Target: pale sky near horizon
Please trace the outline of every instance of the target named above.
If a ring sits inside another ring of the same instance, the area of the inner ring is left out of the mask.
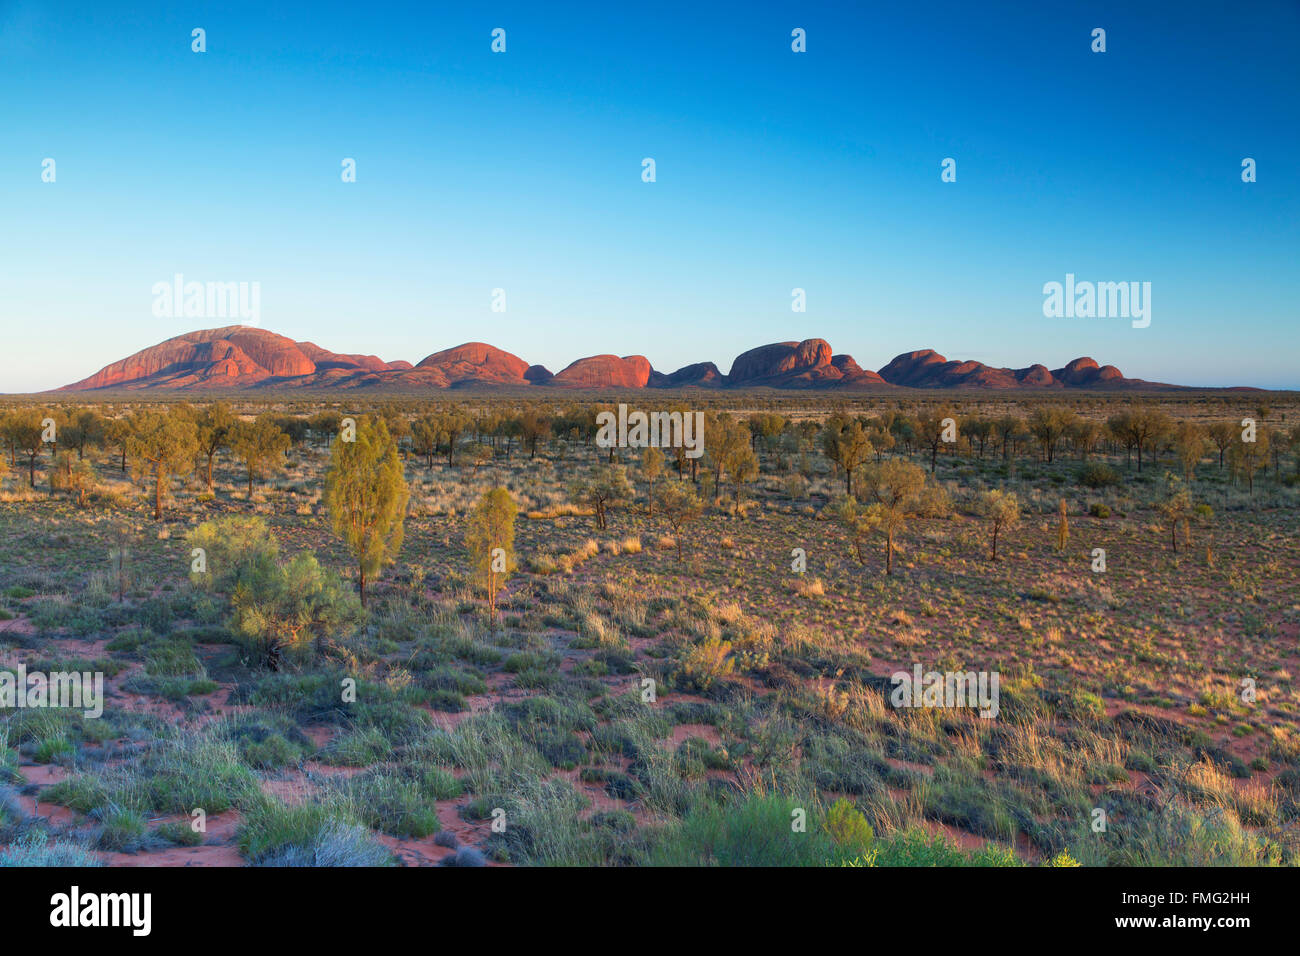
[[[828,3],[629,7],[589,4],[471,6],[286,4],[76,3],[0,0],[0,323],[0,393],[53,389],[182,332],[236,321],[155,317],[152,288],[181,272],[188,280],[260,283],[260,327],[331,349],[413,361],[468,340],[483,340],[553,370],[592,353],[645,354],[659,371],[710,360],[726,372],[737,353],[770,342],[821,336],[871,370],[914,348],[1013,368],[1088,355],[1133,377],[1190,385],[1300,388],[1300,3],[1264,0],[1243,11],[1205,2],[1135,9],[1133,3],[976,5],[955,0],[865,11]],[[1042,286],[1070,273],[1082,281],[1151,282],[1151,321],[1044,317]],[[191,52],[192,28],[206,29],[207,53]],[[791,52],[792,28],[806,29],[807,53]],[[356,183],[340,181],[342,159],[356,159]],[[1091,52],[1093,28],[1106,29],[1106,53]],[[790,310],[794,287],[806,289],[807,312]],[[940,181],[944,158],[956,159],[957,182]],[[494,288],[506,289],[507,312],[490,311]],[[506,29],[506,53],[490,51],[495,27]],[[1243,158],[1257,161],[1257,182],[1242,182]],[[641,181],[644,157],[656,160],[656,182]],[[44,159],[55,159],[56,181],[42,182]]]

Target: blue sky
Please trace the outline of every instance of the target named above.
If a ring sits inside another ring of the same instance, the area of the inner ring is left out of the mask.
[[[643,353],[663,371],[709,359],[726,371],[738,352],[767,342],[821,336],[871,369],[917,347],[1012,367],[1090,355],[1135,377],[1192,384],[1300,387],[1300,3],[1263,0],[1243,8],[1217,3],[650,4],[221,4],[69,4],[0,0],[0,320],[0,393],[58,387],[174,334],[226,322],[153,316],[151,286],[181,272],[188,280],[260,282],[262,327],[336,350],[412,360],[467,340],[484,340],[555,370],[583,355]],[[1044,318],[1042,286],[1069,273],[1083,280],[1152,282],[1152,321]],[[1092,28],[1107,29],[1107,53],[1090,52]],[[208,52],[191,53],[191,28],[206,29]],[[340,182],[342,158],[356,158],[357,183]],[[957,183],[939,181],[944,157],[957,159]],[[1258,182],[1241,182],[1242,158],[1258,161]],[[792,28],[807,30],[807,53],[790,51]],[[791,288],[807,290],[807,312],[791,312]],[[507,53],[490,52],[494,27],[506,29]],[[641,182],[642,158],[656,159],[657,182]],[[492,289],[506,289],[507,312],[490,311]],[[41,182],[43,158],[56,159],[57,182]]]

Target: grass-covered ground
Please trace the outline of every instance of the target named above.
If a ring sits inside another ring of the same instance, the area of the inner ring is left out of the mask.
[[[940,454],[931,477],[928,453],[891,450],[926,467],[928,493],[899,536],[893,575],[885,575],[883,537],[868,537],[861,558],[832,507],[845,485],[810,433],[758,444],[761,471],[734,502],[732,485],[701,482],[705,513],[675,540],[662,514],[650,515],[636,453],[623,454],[635,497],[614,507],[604,530],[568,488],[605,462],[605,454],[575,441],[457,463],[411,455],[404,464],[411,491],[404,545],[361,609],[354,605],[270,670],[237,625],[227,592],[191,570],[191,539],[201,524],[236,515],[262,518],[283,562],[312,551],[328,570],[351,580],[349,557],[331,531],[320,488],[330,449],[310,436],[289,449],[287,470],[246,490],[245,474],[227,452],[218,456],[214,495],[197,474],[174,485],[161,522],[152,520],[152,490],[121,471],[113,448],[87,450],[98,484],[84,505],[42,483],[31,489],[21,459],[3,483],[0,519],[0,667],[103,672],[109,696],[98,720],[61,710],[6,711],[0,718],[0,862],[242,865],[499,864],[1082,865],[1295,863],[1300,802],[1300,546],[1294,456],[1257,475],[1252,494],[1207,452],[1188,487],[1198,508],[1174,550],[1162,511],[1172,457],[1138,470],[1101,445],[1087,459],[1114,469],[1118,483],[1080,484],[1081,459],[1065,454],[1046,464],[1025,443],[1011,462],[961,444]],[[469,509],[490,487],[505,486],[519,504],[514,572],[493,622],[473,584],[463,543]],[[999,672],[1000,715],[989,721],[966,709],[894,708],[889,675],[921,663],[927,670]],[[1014,490],[1023,513],[991,561],[983,491]],[[1059,503],[1065,502],[1069,536],[1060,548]],[[1106,549],[1106,571],[1093,571],[1095,548]],[[807,554],[803,573],[792,570],[794,548]]]

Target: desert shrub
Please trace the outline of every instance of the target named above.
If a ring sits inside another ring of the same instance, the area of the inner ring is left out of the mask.
[[[916,512],[920,517],[934,519],[942,519],[949,518],[953,512],[952,496],[942,485],[930,484],[922,488],[916,499]]]
[[[309,654],[318,639],[332,635],[361,619],[361,605],[352,591],[336,573],[322,566],[311,552],[300,554],[285,564],[278,561],[278,546],[264,522],[256,518],[231,517],[200,525],[186,537],[191,546],[207,550],[208,573],[190,575],[196,582],[230,595],[233,612],[232,626],[251,659],[277,670],[285,650],[304,656]]]
[[[1068,850],[1062,850],[1045,863],[1043,866],[1063,868],[1079,867],[1080,863],[1071,856]]]
[[[716,638],[710,638],[691,648],[681,659],[676,674],[677,679],[684,687],[701,691],[706,691],[718,680],[726,677],[733,672],[735,664],[734,659],[731,655],[732,643]]]
[[[749,794],[727,805],[705,804],[695,807],[680,821],[665,828],[653,837],[650,863],[663,866],[820,866],[852,856],[837,845],[830,835],[808,818],[804,832],[797,831],[794,826],[799,811],[811,806],[786,796]]]
[[[195,829],[188,821],[173,821],[161,824],[153,831],[155,836],[160,840],[173,845],[191,847],[201,845],[206,838],[204,833]]]
[[[1089,514],[1094,517],[1105,519],[1111,517],[1111,511],[1109,507],[1104,504],[1098,503],[1092,503],[1089,508]]]
[[[160,599],[151,599],[142,603],[137,611],[136,618],[139,623],[156,634],[165,635],[171,631],[175,619],[175,615],[171,605],[168,601]]]
[[[337,574],[321,566],[313,554],[300,554],[286,565],[276,565],[260,574],[251,577],[232,598],[235,630],[248,639],[247,648],[273,669],[278,669],[281,653],[286,649],[301,654],[310,652],[318,638],[331,635],[361,618],[360,603]]]
[[[60,838],[51,838],[46,832],[37,830],[25,834],[9,846],[0,849],[0,867],[97,867],[104,864],[82,844]]]
[[[910,829],[883,840],[877,840],[870,854],[851,861],[849,866],[902,867],[1010,867],[1023,865],[1010,848],[989,843],[977,850],[968,852],[962,850],[940,834],[930,834],[917,829]]]
[[[1119,484],[1121,476],[1115,469],[1101,462],[1094,462],[1086,465],[1078,471],[1077,481],[1083,486],[1095,489],[1113,486]]]
[[[144,816],[137,810],[126,807],[112,805],[103,812],[97,843],[102,850],[129,852],[140,849],[147,835],[147,826]]]
[[[359,824],[348,808],[320,803],[312,803],[290,806],[274,801],[266,801],[248,813],[238,833],[237,842],[240,853],[254,865],[278,867],[351,867],[391,865],[392,855],[372,834]]]
[[[277,543],[265,521],[256,517],[230,516],[214,522],[204,522],[187,534],[186,539],[191,548],[201,548],[206,552],[207,572],[191,574],[191,580],[197,587],[210,588],[224,594],[232,594],[242,582],[268,575],[277,562],[279,551]]]
[[[153,642],[144,649],[145,674],[156,677],[204,676],[206,672],[191,643],[183,640],[166,640]]]
[[[131,768],[132,788],[145,808],[160,813],[188,813],[196,806],[211,814],[248,804],[259,792],[257,780],[243,761],[234,743],[209,732],[183,734],[150,751]]]
[[[801,474],[796,473],[788,476],[782,481],[782,491],[789,498],[793,500],[801,500],[807,497],[810,486],[809,480]]]
[[[463,794],[463,787],[458,779],[450,772],[442,768],[434,767],[424,769],[421,774],[420,785],[423,792],[431,799],[437,801],[453,799]]]
[[[94,774],[83,773],[71,775],[46,788],[42,793],[42,799],[53,804],[67,807],[85,814],[109,804],[111,797],[110,790],[103,780]]]
[[[312,748],[310,741],[288,719],[266,720],[250,717],[235,724],[229,732],[235,742],[241,756],[248,765],[258,770],[276,770],[299,763]]]
[[[619,826],[618,818],[583,816],[590,802],[565,781],[526,782],[506,797],[501,804],[510,822],[505,832],[490,838],[489,847],[512,862],[537,865],[593,866],[634,864],[642,861],[642,847],[634,834]]]
[[[320,751],[320,759],[325,763],[342,766],[362,767],[388,759],[392,754],[392,745],[383,732],[377,727],[365,727],[352,729],[336,737]]]
[[[436,808],[428,799],[419,781],[381,769],[358,776],[349,781],[350,793],[361,823],[373,829],[392,836],[423,838],[441,829]]]
[[[874,832],[864,815],[857,810],[849,800],[840,798],[828,809],[822,826],[836,844],[859,853],[868,851],[874,839]]]

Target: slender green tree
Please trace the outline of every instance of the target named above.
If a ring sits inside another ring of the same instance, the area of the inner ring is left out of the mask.
[[[229,405],[223,401],[205,407],[196,417],[197,434],[200,451],[206,459],[205,478],[208,491],[214,493],[214,462],[219,451],[229,445],[232,430],[237,421]]]
[[[35,476],[36,462],[44,447],[43,436],[42,413],[34,409],[20,409],[11,414],[6,423],[6,439],[14,449],[27,457],[29,474],[29,485],[35,489]]]
[[[269,473],[283,467],[285,455],[291,443],[291,438],[265,414],[250,422],[241,421],[234,424],[229,433],[229,442],[231,450],[244,464],[247,480],[248,497],[251,504],[254,478],[264,477]]]
[[[647,503],[649,516],[653,517],[654,495],[654,484],[663,473],[665,464],[665,456],[659,448],[648,446],[643,450],[641,466],[642,474],[647,483]]]
[[[516,566],[514,548],[517,505],[506,488],[498,487],[490,490],[481,497],[471,514],[465,540],[475,583],[484,592],[488,602],[490,619],[495,621],[498,593]]]
[[[129,420],[130,432],[127,448],[135,475],[149,478],[154,484],[154,520],[161,520],[163,499],[171,477],[188,474],[193,469],[198,449],[196,430],[193,421],[187,416],[179,412],[148,409],[135,412]]]
[[[620,465],[601,464],[597,466],[592,477],[576,479],[570,486],[570,495],[577,503],[587,505],[594,510],[598,528],[604,530],[607,526],[609,512],[625,502],[633,496],[633,490],[626,476],[626,469]]]
[[[874,454],[874,450],[860,422],[836,416],[827,420],[822,433],[822,449],[825,456],[843,470],[845,478],[845,494],[853,495],[853,472]]]
[[[867,493],[873,501],[866,512],[886,538],[886,574],[892,574],[893,556],[897,537],[904,528],[908,519],[915,510],[916,500],[925,484],[926,478],[924,470],[912,462],[899,459],[891,459],[867,468],[864,483]]]
[[[1177,534],[1180,525],[1183,529],[1185,543],[1190,545],[1190,524],[1194,509],[1190,491],[1182,485],[1174,475],[1166,474],[1166,481],[1168,490],[1166,498],[1157,505],[1157,509],[1164,518],[1171,535],[1171,547],[1174,553],[1178,553]]]
[[[989,521],[992,533],[990,559],[996,562],[999,533],[1018,524],[1020,519],[1020,507],[1015,493],[994,489],[984,493],[980,501],[980,511]]]
[[[341,538],[357,563],[359,593],[364,606],[367,582],[376,578],[384,566],[394,561],[403,541],[404,519],[409,493],[397,447],[383,421],[363,418],[357,422],[355,441],[335,441],[330,466],[327,472],[325,497],[335,533]]]
[[[672,530],[679,563],[683,557],[683,539],[687,526],[702,515],[703,505],[693,486],[675,482],[663,482],[658,493],[658,503],[661,514]]]

